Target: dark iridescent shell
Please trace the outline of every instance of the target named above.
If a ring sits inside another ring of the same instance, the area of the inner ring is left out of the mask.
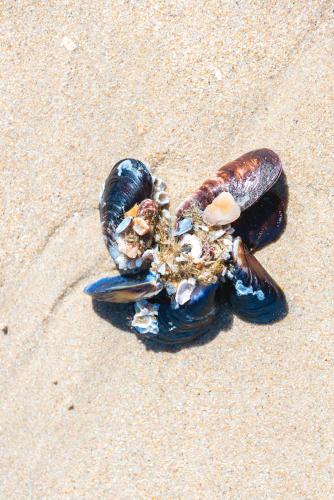
[[[160,292],[163,288],[154,275],[150,273],[142,275],[138,275],[135,277],[117,275],[112,277],[105,277],[91,284],[84,289],[84,292],[92,297],[93,299],[107,302],[120,303],[128,303],[150,298]]]
[[[160,305],[158,318],[159,324],[159,335],[150,337],[160,342],[176,344],[189,342],[200,336],[207,331],[215,320],[217,313],[217,301],[216,296],[219,285],[217,283],[204,286],[197,286],[194,291],[189,302],[181,306],[172,301],[168,298],[166,301],[162,301]]]
[[[260,198],[260,200],[247,210],[241,214],[240,218],[232,224],[235,231],[234,236],[240,236],[242,240],[247,246],[249,250],[253,251],[258,250],[277,239],[285,228],[286,222],[286,216],[285,205],[281,198],[276,193],[269,191]]]
[[[234,198],[243,211],[256,202],[265,192],[269,190],[278,179],[282,171],[282,166],[278,155],[269,149],[261,149],[252,151],[225,165],[218,170],[215,178],[206,180],[199,189],[180,206],[177,213],[178,218],[181,218],[184,212],[194,203],[198,205],[202,211],[223,191],[229,192]]]
[[[152,193],[153,184],[152,177],[147,167],[140,161],[133,159],[124,159],[117,163],[111,171],[106,181],[101,197],[99,207],[103,233],[106,239],[106,244],[109,250],[112,245],[115,238],[115,232],[116,228],[124,216],[124,213],[129,210],[135,205],[150,197]]]
[[[240,238],[236,238],[233,247],[233,264],[228,275],[229,279],[227,283],[228,289],[228,297],[234,312],[243,319],[247,321],[261,324],[266,323],[270,323],[282,318],[286,312],[286,301],[283,292],[277,284],[265,270],[257,260],[247,249]]]

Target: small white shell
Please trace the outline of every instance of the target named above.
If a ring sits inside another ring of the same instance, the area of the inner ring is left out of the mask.
[[[209,230],[208,226],[204,225],[198,225],[197,228],[202,230],[206,232],[210,231]]]
[[[159,334],[158,315],[159,304],[152,304],[146,300],[135,302],[135,314],[132,321],[132,325],[138,333],[145,334]]]
[[[167,262],[168,267],[170,268],[173,273],[176,273],[178,270],[178,266],[174,264],[171,262]]]
[[[139,251],[138,247],[129,243],[122,239],[118,239],[118,246],[120,251],[124,254],[131,259],[135,259],[138,255]]]
[[[127,217],[123,219],[117,227],[115,232],[118,234],[122,233],[123,232],[129,227],[132,222],[132,217]]]
[[[192,256],[194,260],[200,259],[200,258],[202,254],[202,245],[200,240],[195,235],[189,234],[185,234],[187,235],[184,235],[180,242],[181,248],[187,245],[191,247],[190,255]]]
[[[179,284],[177,289],[175,298],[176,302],[180,305],[183,305],[190,300],[192,294],[196,286],[196,282],[194,278],[190,278],[187,280],[182,280]]]
[[[179,221],[176,228],[172,233],[174,237],[176,236],[180,236],[190,231],[193,227],[193,223],[191,218],[186,218]]]
[[[185,256],[183,255],[179,255],[181,256],[178,256],[175,258],[176,262],[186,262],[187,260]]]
[[[215,241],[224,235],[225,235],[225,230],[223,229],[218,229],[220,230],[212,231],[210,233],[210,239],[211,241]]]
[[[153,248],[151,249],[146,249],[142,255],[143,262],[145,260],[152,260],[152,262],[157,254],[157,250]]]
[[[148,224],[143,218],[139,217],[135,217],[133,220],[133,229],[138,235],[142,236],[150,232],[150,228]]]
[[[115,261],[118,268],[124,270],[126,270],[128,267],[128,259],[124,254],[120,254],[116,259]]]
[[[203,220],[208,224],[213,226],[218,225],[225,225],[237,220],[240,216],[241,211],[240,207],[233,197],[229,192],[222,192],[215,198],[211,204],[206,207],[203,213]]]
[[[167,209],[163,209],[162,211],[162,215],[167,221],[171,221],[171,215],[169,210]]]
[[[157,270],[161,275],[165,275],[166,273],[166,264],[164,263],[160,265]]]
[[[153,195],[154,199],[160,206],[164,206],[169,204],[169,198],[166,192],[164,191],[158,191]]]
[[[155,191],[165,191],[167,187],[166,183],[161,179],[161,178],[155,177],[153,179],[153,186]]]

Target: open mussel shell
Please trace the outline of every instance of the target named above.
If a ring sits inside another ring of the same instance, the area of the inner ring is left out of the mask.
[[[284,294],[280,288],[251,253],[247,249],[240,238],[236,238],[233,245],[233,266],[231,270],[228,274],[229,280],[227,280],[228,293],[228,297],[234,312],[243,319],[250,322],[261,324],[271,323],[284,317],[287,312],[287,306]]]
[[[153,182],[152,177],[148,169],[143,163],[138,160],[132,159],[125,159],[116,163],[105,182],[104,188],[101,194],[99,207],[103,233],[105,237],[108,248],[112,245],[115,238],[115,232],[123,217],[125,212],[129,210],[136,204],[151,196],[153,187]]]
[[[127,303],[134,302],[152,297],[159,293],[163,288],[162,284],[158,282],[155,275],[151,273],[144,274],[146,275],[133,277],[117,275],[112,277],[105,277],[87,286],[84,290],[85,293],[91,296],[95,300],[118,303]]]
[[[284,230],[286,225],[286,214],[285,205],[281,198],[275,192],[269,191],[260,198],[260,200],[247,210],[241,214],[240,218],[232,224],[235,231],[233,236],[240,236],[242,240],[251,251],[256,251],[275,241],[281,234]]]
[[[160,303],[158,318],[159,326],[159,333],[150,337],[153,340],[167,344],[178,344],[190,342],[206,333],[215,320],[217,313],[217,307],[216,294],[219,285],[217,283],[204,286],[197,286],[188,302],[181,306],[177,305],[173,300],[171,303],[170,298],[162,299]]]

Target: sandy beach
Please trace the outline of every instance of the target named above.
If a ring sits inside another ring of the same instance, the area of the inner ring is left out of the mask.
[[[334,390],[333,325],[334,303],[333,239],[334,15],[332,2],[321,0],[295,2],[206,0],[20,1],[4,0],[0,9],[1,124],[0,325],[0,498],[7,499],[312,499],[334,499]],[[287,317],[273,325],[255,326],[230,315],[216,334],[182,349],[149,349],[125,328],[127,309],[116,305],[111,322],[103,307],[95,311],[89,298],[82,293],[84,285],[115,270],[103,243],[98,212],[98,194],[102,183],[118,159],[133,157],[149,163],[154,173],[167,181],[173,209],[220,166],[250,150],[267,146],[280,154],[289,187],[288,224],[280,239],[256,255],[284,290],[290,308]]]

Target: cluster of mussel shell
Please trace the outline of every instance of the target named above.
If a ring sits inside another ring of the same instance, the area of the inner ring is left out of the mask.
[[[246,154],[220,168],[214,177],[205,181],[200,188],[181,205],[173,217],[169,211],[169,201],[165,183],[152,175],[148,167],[136,159],[123,159],[113,167],[101,191],[99,205],[103,236],[109,252],[119,271],[118,275],[100,279],[85,288],[85,292],[97,300],[118,303],[133,303],[132,329],[140,336],[167,343],[189,342],[207,332],[221,313],[227,298],[234,312],[244,320],[256,323],[268,323],[278,320],[284,315],[286,308],[285,298],[281,289],[260,264],[253,253],[275,239],[281,231],[285,221],[285,204],[271,189],[277,182],[282,172],[282,167],[279,157],[272,150],[260,149]]]

